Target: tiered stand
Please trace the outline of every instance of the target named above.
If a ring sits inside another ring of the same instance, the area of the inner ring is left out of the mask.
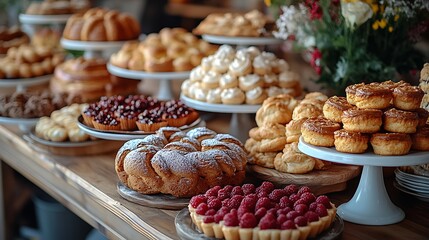
[[[146,79],[152,79],[159,80],[159,87],[157,95],[157,98],[161,100],[166,100],[173,99],[173,96],[171,86],[171,81],[183,80],[189,77],[190,73],[189,71],[183,72],[148,72],[131,70],[118,67],[113,65],[109,63],[107,66],[110,73],[117,76],[127,78],[139,80]]]
[[[74,50],[84,51],[84,57],[87,58],[103,57],[103,52],[107,50],[119,50],[120,48],[126,41],[84,41],[70,40],[62,38],[61,40],[61,44],[65,49]]]
[[[382,167],[388,167],[414,165],[429,163],[429,152],[410,152],[409,154],[401,156],[385,156],[377,155],[371,152],[360,154],[356,154],[340,153],[333,148],[319,147],[306,143],[301,136],[298,147],[300,151],[308,155],[332,162],[354,165],[363,165],[363,170],[359,185],[353,197],[350,201],[339,206],[337,212],[344,220],[355,223],[367,225],[384,225],[393,224],[402,221],[405,217],[404,212],[392,203],[388,195],[384,184]]]

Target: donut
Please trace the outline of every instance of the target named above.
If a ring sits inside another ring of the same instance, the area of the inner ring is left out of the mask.
[[[332,121],[325,118],[309,118],[302,124],[301,129],[302,136],[305,142],[317,146],[330,147],[334,146],[334,132],[340,129],[340,124]]]
[[[333,96],[328,99],[323,106],[323,113],[324,117],[330,120],[341,123],[341,116],[343,112],[344,111],[348,109],[353,108],[353,105],[350,104],[345,97],[343,97]]]
[[[388,110],[383,113],[383,128],[387,131],[391,132],[404,133],[412,133],[416,132],[416,129],[419,123],[419,118],[417,113],[400,110],[398,110],[394,108]]]
[[[371,136],[370,142],[373,148],[375,154],[382,155],[404,155],[408,153],[412,145],[411,137],[407,134],[403,133],[376,133]]]
[[[336,150],[340,152],[351,153],[362,153],[366,151],[368,147],[368,143],[369,139],[368,135],[357,132],[351,132],[344,129],[341,129],[334,132],[334,139],[335,139],[334,143]]]
[[[382,124],[382,119],[383,111],[376,109],[362,109],[352,108],[343,112],[341,119],[343,124],[343,128],[349,131],[355,132],[370,133],[374,133],[379,131]]]

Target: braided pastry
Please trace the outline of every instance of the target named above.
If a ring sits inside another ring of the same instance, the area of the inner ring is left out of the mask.
[[[167,127],[160,129],[154,134],[142,139],[129,140],[119,150],[115,159],[115,169],[119,178],[127,187],[144,194],[155,194],[159,193],[168,194],[178,197],[185,197],[199,194],[216,185],[241,184],[245,176],[245,166],[247,162],[247,155],[241,142],[228,134],[218,134],[204,127],[194,129],[185,134],[177,128]]]

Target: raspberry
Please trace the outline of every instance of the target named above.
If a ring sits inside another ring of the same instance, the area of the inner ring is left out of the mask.
[[[275,202],[279,202],[279,201],[282,197],[286,195],[286,191],[282,189],[276,189],[274,190],[270,193],[268,197],[271,198],[269,199]]]
[[[257,192],[257,196],[258,198],[267,197],[269,196],[269,192],[268,192],[264,190],[261,190]]]
[[[245,184],[241,187],[244,194],[247,195],[255,192],[256,187],[252,184]]]
[[[304,216],[299,216],[295,218],[294,221],[295,224],[302,227],[307,225],[308,221],[308,219]]]
[[[200,203],[206,203],[207,198],[204,195],[200,194],[201,195],[197,195],[191,198],[190,203],[193,208],[197,208]]]
[[[281,214],[277,216],[277,222],[278,226],[280,226],[284,223],[283,222],[287,221],[287,218],[285,214]]]
[[[294,209],[296,211],[302,215],[304,215],[308,210],[308,209],[307,205],[303,204],[299,204],[295,206]]]
[[[230,213],[226,214],[223,219],[224,223],[224,225],[229,226],[238,226],[239,222],[237,215],[237,211],[238,210],[232,209]]]
[[[232,189],[231,194],[231,196],[240,195],[244,195],[244,194],[240,186],[236,186]]]
[[[289,212],[293,210],[289,207],[285,207],[285,208],[278,209],[277,211],[277,215],[283,214],[285,215]]]
[[[240,195],[236,195],[234,196],[230,199],[229,200],[227,204],[227,208],[228,207],[231,209],[236,209],[240,206],[241,202],[244,197]]]
[[[317,197],[316,202],[322,204],[328,209],[332,208],[331,203],[330,205],[330,201],[328,197],[324,195],[319,195],[321,196]]]
[[[196,209],[196,213],[200,215],[205,215],[205,214],[208,209],[208,207],[206,203],[200,203]]]
[[[289,220],[293,220],[297,217],[301,215],[297,212],[293,210],[291,211],[290,212],[286,214],[286,216],[288,219]]]
[[[295,223],[291,220],[286,220],[288,221],[283,222],[281,226],[282,231],[283,230],[296,229]]]
[[[307,192],[311,192],[311,189],[307,186],[303,186],[299,188],[298,193],[299,195],[303,195],[302,194]]]
[[[259,188],[262,190],[267,191],[269,193],[273,191],[275,187],[273,183],[266,181],[264,181],[260,186]]]
[[[228,198],[225,199],[221,201],[222,205],[222,207],[227,207],[228,205],[228,203],[230,199]]]
[[[254,194],[248,194],[250,195],[246,195],[243,199],[240,206],[244,206],[249,209],[254,209],[257,201],[258,199],[256,195]]]
[[[316,213],[312,211],[309,211],[303,216],[307,217],[309,223],[310,222],[315,222],[319,220],[319,217],[317,213],[316,215]]]
[[[305,204],[309,204],[315,201],[316,199],[316,198],[313,193],[307,192],[303,193],[302,193],[300,197],[302,199],[307,203]]]
[[[267,212],[267,214],[271,214],[275,216],[277,216],[277,209],[273,208],[269,209]]]
[[[311,211],[315,211],[317,206],[317,202],[312,202],[309,206],[309,210]]]
[[[317,204],[317,206],[315,210],[315,212],[320,216],[318,217],[323,217],[328,215],[328,213],[326,207],[322,204]]]
[[[213,187],[207,190],[205,194],[207,197],[210,196],[217,196],[218,192],[221,188],[220,186],[217,186]]]
[[[282,197],[279,201],[280,208],[281,207],[283,208],[288,207],[292,207],[293,204],[292,203],[287,196]]]
[[[230,193],[228,192],[224,189],[220,189],[218,192],[218,195],[217,195],[220,200],[222,200],[226,199],[230,197]]]
[[[223,187],[223,190],[227,191],[226,192],[230,194],[231,192],[234,187],[235,186],[229,185],[227,185]]]
[[[304,201],[306,200],[301,198],[297,200],[293,205],[294,207],[300,204],[302,204],[307,205],[306,201]]]
[[[298,189],[298,187],[296,185],[292,184],[290,185],[289,185],[285,187],[284,186],[284,190],[285,190],[287,195],[289,196],[294,193],[297,193]]]
[[[216,214],[216,210],[212,209],[210,209],[205,212],[205,216],[214,216]]]
[[[240,218],[239,226],[242,228],[253,228],[257,226],[257,220],[254,214],[247,212]]]
[[[209,200],[207,204],[210,209],[214,209],[217,210],[221,208],[222,207],[222,203],[219,199],[215,198],[211,200]]]
[[[206,223],[211,223],[215,222],[215,220],[214,216],[206,216],[203,218],[203,222]]]
[[[259,223],[259,226],[261,230],[268,229],[276,229],[278,228],[277,223],[277,221],[274,215],[272,214],[267,214],[263,217],[262,217]]]
[[[294,193],[289,196],[289,200],[293,203],[294,203],[299,199],[299,195],[298,195]]]
[[[264,216],[265,216],[267,212],[266,208],[263,207],[258,209],[257,210],[255,213],[256,218],[259,220]]]
[[[240,206],[237,211],[237,214],[239,219],[246,213],[250,212],[252,211],[247,208],[242,206]]]
[[[259,209],[259,208],[263,207],[267,209],[270,209],[271,207],[271,201],[266,197],[261,197],[263,198],[259,198],[256,203],[255,209]]]
[[[214,222],[218,223],[223,220],[224,215],[216,213],[214,216]]]

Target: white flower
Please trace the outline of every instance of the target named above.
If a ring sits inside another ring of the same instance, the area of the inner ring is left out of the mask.
[[[372,17],[373,13],[373,12],[370,6],[366,3],[359,1],[351,2],[347,2],[343,0],[342,2],[341,0],[341,11],[342,15],[345,19],[349,27],[353,29],[357,26],[359,26],[364,23],[370,18]]]

